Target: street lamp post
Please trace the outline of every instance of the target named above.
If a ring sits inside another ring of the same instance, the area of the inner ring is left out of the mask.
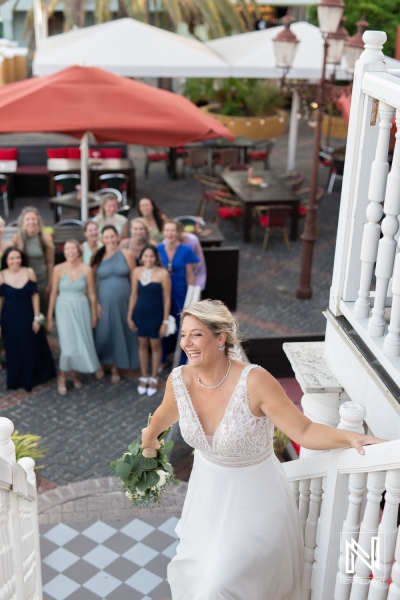
[[[345,45],[349,47],[348,63],[350,72],[351,64],[354,72],[354,64],[364,48],[359,43],[360,32],[368,25],[363,19],[358,24],[358,33],[347,41],[348,36],[346,30],[341,25],[345,6],[341,0],[321,0],[318,5],[318,19],[324,42],[323,60],[321,78],[315,89],[314,95],[315,117],[315,129],[309,198],[306,210],[306,218],[302,237],[303,243],[300,280],[296,295],[300,299],[308,299],[312,298],[311,273],[314,243],[316,239],[316,213],[318,208],[316,202],[318,183],[319,157],[323,119],[327,104],[338,99],[342,94],[350,92],[350,85],[347,89],[336,85],[326,79],[326,67],[327,63],[338,65],[341,61]],[[290,30],[291,17],[287,17],[284,21],[285,29],[273,39],[277,65],[284,69],[283,83],[285,87],[285,77],[290,68],[289,57],[293,57],[299,41]],[[289,86],[294,89],[299,88],[307,91],[308,95],[312,86],[294,83]]]

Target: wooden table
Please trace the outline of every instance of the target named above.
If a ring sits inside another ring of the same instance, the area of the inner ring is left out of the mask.
[[[202,247],[220,247],[225,238],[221,232],[216,224],[211,223],[207,223],[203,228],[202,232],[199,233],[195,231],[194,233],[198,236]]]
[[[290,237],[291,240],[296,240],[298,236],[298,224],[299,218],[298,211],[300,200],[291,189],[273,175],[272,171],[258,170],[253,173],[253,177],[261,177],[267,185],[267,187],[260,187],[251,185],[246,183],[247,173],[242,171],[221,172],[221,177],[237,198],[242,203],[244,212],[244,241],[249,243],[252,223],[252,210],[254,206],[263,205],[283,204],[292,207],[292,211]]]
[[[212,171],[212,155],[214,150],[229,148],[239,149],[240,157],[239,162],[247,163],[247,150],[254,145],[254,141],[246,137],[238,137],[232,141],[222,138],[200,142],[189,143],[183,147],[184,150],[197,149],[203,149],[208,150],[210,155],[209,161],[209,170]],[[179,156],[176,152],[176,148],[170,148],[168,168],[169,174],[172,179],[177,179],[178,177],[176,169],[176,161]]]
[[[72,193],[63,194],[59,196],[55,196],[49,199],[49,203],[54,209],[54,216],[55,222],[58,222],[59,218],[57,207],[67,208],[71,208],[81,212],[81,200],[77,198],[78,194],[77,192],[70,192]],[[101,197],[93,192],[88,192],[88,210],[99,207]],[[80,219],[80,213],[79,216]]]

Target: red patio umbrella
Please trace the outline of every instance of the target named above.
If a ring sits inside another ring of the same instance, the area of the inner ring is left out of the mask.
[[[87,217],[87,180],[88,132],[92,133],[98,142],[115,141],[143,145],[176,147],[191,142],[223,137],[234,139],[232,133],[216,120],[203,113],[191,102],[179,95],[114,75],[98,68],[74,66],[50,75],[9,84],[0,89],[0,133],[19,132],[50,132],[65,133],[81,139],[82,195],[82,217]]]

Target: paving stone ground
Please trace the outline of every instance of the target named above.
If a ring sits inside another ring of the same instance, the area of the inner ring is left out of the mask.
[[[103,478],[111,475],[109,464],[140,432],[146,421],[148,413],[154,410],[161,400],[162,390],[151,398],[141,397],[136,393],[135,373],[130,373],[114,386],[108,377],[100,382],[92,376],[83,376],[84,388],[80,391],[70,388],[66,397],[60,397],[57,393],[55,381],[35,388],[31,394],[22,390],[6,391],[5,370],[0,373],[0,415],[11,419],[19,431],[43,435],[43,444],[48,450],[41,473],[44,478],[60,486],[89,479]],[[258,337],[295,333],[324,332],[325,322],[322,312],[327,307],[333,262],[339,202],[340,184],[336,184],[334,194],[324,197],[318,216],[321,230],[315,245],[313,268],[313,298],[308,301],[300,301],[294,296],[298,285],[302,241],[291,242],[291,249],[288,253],[279,232],[271,233],[267,251],[261,251],[263,231],[259,229],[256,241],[246,244],[242,243],[242,231],[229,222],[222,222],[220,227],[226,239],[225,245],[239,245],[240,255],[237,314],[245,337]],[[148,181],[143,178],[144,153],[140,147],[130,147],[137,169],[138,198],[150,195],[169,216],[193,213],[199,198],[197,186],[189,173],[184,180],[170,181],[163,165],[152,165]],[[298,169],[307,173],[307,185],[309,181],[312,146],[312,130],[302,128],[298,148]],[[45,222],[52,223],[52,213],[45,198],[17,198],[10,219],[16,218],[20,210],[29,203],[39,207]],[[271,158],[272,169],[278,172],[285,172],[287,136],[279,139]],[[42,135],[24,137],[24,142],[44,140]],[[326,186],[328,174],[321,168],[320,184]],[[50,341],[54,353],[57,358],[57,340],[53,337]],[[10,136],[0,136],[0,143],[8,143]],[[135,216],[137,210],[131,209],[131,216]],[[65,135],[59,139],[64,144]]]

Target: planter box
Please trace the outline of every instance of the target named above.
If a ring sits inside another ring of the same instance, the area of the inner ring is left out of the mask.
[[[337,116],[333,116],[325,114],[323,118],[322,125],[322,133],[330,138],[345,139],[347,138],[348,127],[348,123],[341,117]]]
[[[259,139],[263,138],[274,137],[285,134],[286,130],[286,124],[287,116],[285,110],[277,109],[275,115],[263,117],[238,117],[222,115],[215,111],[219,108],[219,104],[210,104],[201,108],[203,112],[216,119],[225,126],[237,137],[246,137],[252,139]]]

